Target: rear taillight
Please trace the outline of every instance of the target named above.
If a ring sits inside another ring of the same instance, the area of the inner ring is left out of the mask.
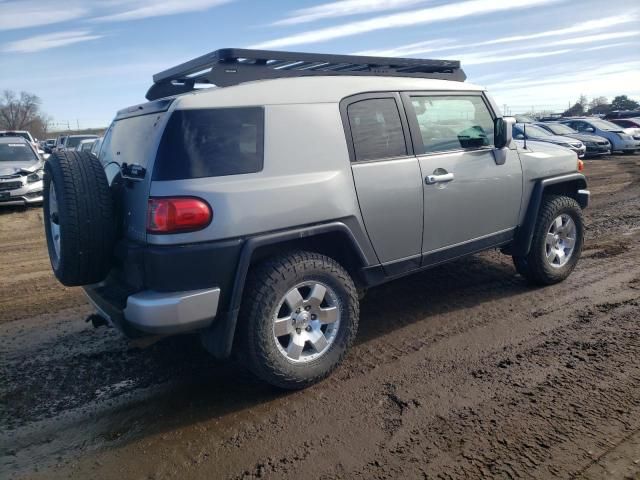
[[[152,198],[148,201],[147,224],[147,232],[152,233],[174,233],[199,230],[206,227],[212,221],[213,213],[209,205],[203,200],[195,198],[185,197],[177,198]]]
[[[584,170],[584,163],[583,161],[579,159],[578,161],[577,168],[578,171],[581,172]]]

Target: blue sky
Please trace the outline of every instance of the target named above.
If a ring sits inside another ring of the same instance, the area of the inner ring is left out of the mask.
[[[640,101],[640,3],[636,0],[508,0],[347,0],[323,2],[318,0],[64,0],[0,0],[0,89],[27,90],[42,97],[44,109],[56,123],[95,127],[108,125],[116,110],[142,101],[154,73],[220,47],[241,47],[334,53],[357,53],[424,58],[461,59],[469,81],[488,87],[500,105],[508,105],[513,113],[536,109],[560,110],[585,93],[588,97],[626,94]]]

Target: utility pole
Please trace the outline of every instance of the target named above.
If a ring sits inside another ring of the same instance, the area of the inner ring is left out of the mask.
[[[80,120],[76,119],[77,127],[78,132],[80,129],[79,125],[79,121]]]

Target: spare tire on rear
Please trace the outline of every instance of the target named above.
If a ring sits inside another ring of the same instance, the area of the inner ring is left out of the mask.
[[[49,256],[54,273],[60,282],[68,286],[76,286],[96,283],[105,279],[111,267],[116,230],[113,201],[105,173],[101,164],[97,157],[87,152],[64,151],[53,153],[45,164],[44,187],[44,222]]]

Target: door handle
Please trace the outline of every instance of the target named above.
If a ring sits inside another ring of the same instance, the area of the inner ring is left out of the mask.
[[[449,182],[454,180],[454,174],[452,173],[446,173],[448,174],[434,175],[428,175],[425,179],[425,183],[428,184],[432,184]]]

